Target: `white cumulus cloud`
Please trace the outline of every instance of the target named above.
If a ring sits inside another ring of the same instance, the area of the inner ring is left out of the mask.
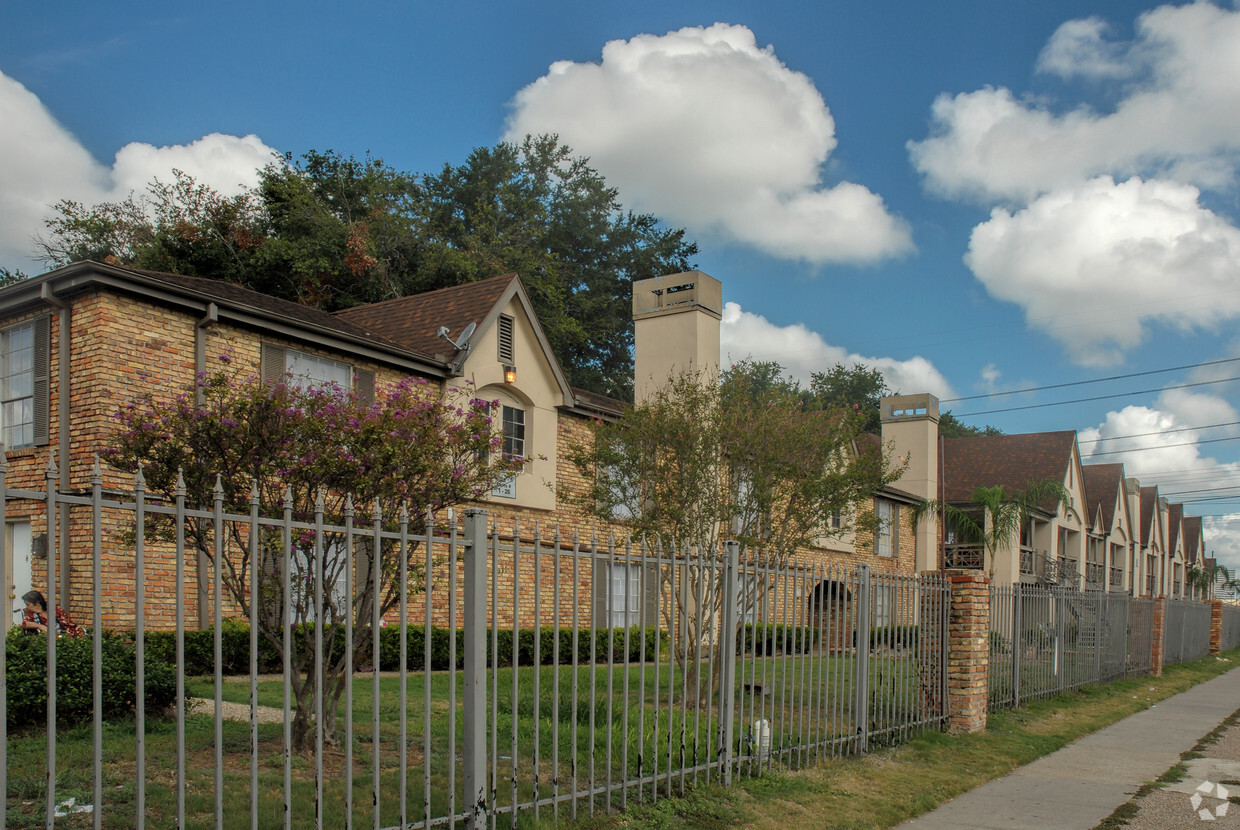
[[[744,311],[736,302],[727,302],[724,307],[721,325],[721,351],[725,360],[737,361],[749,358],[761,361],[775,361],[785,368],[790,375],[805,384],[814,372],[825,372],[837,363],[847,366],[861,364],[881,371],[889,387],[905,394],[929,392],[941,398],[952,398],[955,394],[947,380],[927,358],[917,356],[904,360],[888,357],[864,356],[850,352],[845,348],[828,344],[821,335],[800,324],[778,326],[759,314]]]
[[[989,220],[973,229],[965,262],[993,296],[1022,305],[1031,326],[1043,329],[1062,343],[1077,362],[1102,366],[1119,361],[1124,350],[1140,343],[1146,331],[1142,321],[1156,321],[1185,330],[1215,326],[1240,314],[1240,231],[1223,218],[1200,205],[1198,188],[1170,181],[1133,179],[1118,183],[1106,176],[1041,196],[1022,210],[994,209]],[[1089,308],[1092,313],[1074,318],[1067,313]]]
[[[0,72],[0,122],[8,127],[0,132],[0,204],[0,264],[36,273],[42,266],[33,262],[33,237],[44,232],[44,219],[51,214],[50,206],[65,198],[88,204],[122,199],[134,191],[142,191],[153,178],[170,181],[175,167],[223,193],[231,194],[257,182],[257,170],[271,161],[275,152],[254,135],[241,137],[212,133],[187,144],[161,147],[135,142],[120,148],[110,166],[97,161],[65,127],[60,124],[35,95],[17,81]]]
[[[907,223],[889,212],[880,196],[857,183],[824,184],[822,170],[837,142],[833,117],[810,78],[785,66],[770,47],[760,48],[748,27],[720,23],[707,27],[687,27],[662,36],[642,35],[605,44],[600,63],[556,62],[546,74],[516,94],[505,137],[515,141],[527,134],[555,133],[607,177],[629,206],[691,228],[695,233],[714,232],[777,257],[814,263],[865,263],[910,252],[914,248]]]
[[[1240,158],[1240,12],[1200,2],[1178,7],[1164,6],[1139,16],[1131,43],[1105,42],[1105,25],[1094,19],[1066,22],[1048,43],[1038,66],[1044,71],[1099,80],[1126,80],[1126,85],[1115,90],[1120,100],[1106,113],[1082,104],[1059,112],[1044,100],[1022,100],[1004,87],[940,96],[932,107],[930,137],[909,144],[910,157],[930,189],[948,196],[993,200],[1024,200],[1102,174],[1167,176],[1209,188],[1231,184]]]

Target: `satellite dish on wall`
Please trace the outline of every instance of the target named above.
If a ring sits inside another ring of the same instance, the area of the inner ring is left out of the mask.
[[[457,350],[468,349],[470,338],[475,331],[477,326],[476,322],[470,322],[465,328],[461,334],[453,344]]]
[[[450,329],[446,326],[439,326],[437,332],[437,336],[449,342],[456,351],[469,350],[469,340],[477,328],[476,322],[470,322],[455,340],[449,336]]]

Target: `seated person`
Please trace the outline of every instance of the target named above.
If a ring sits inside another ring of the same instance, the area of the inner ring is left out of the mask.
[[[21,627],[27,634],[46,633],[48,629],[47,622],[47,601],[40,591],[32,590],[23,595],[22,599],[25,603],[25,608],[22,613]],[[82,637],[86,631],[74,623],[63,606],[58,606],[56,613],[57,636]]]

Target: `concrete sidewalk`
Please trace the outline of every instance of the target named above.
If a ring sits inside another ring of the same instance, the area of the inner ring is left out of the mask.
[[[1130,799],[1142,784],[1154,780],[1180,761],[1180,756],[1240,707],[1240,667],[1081,739],[1052,754],[960,796],[929,813],[899,826],[911,830],[978,830],[996,828],[1019,828],[1023,830],[1089,830]],[[1158,685],[1158,678],[1148,678],[1150,686]]]

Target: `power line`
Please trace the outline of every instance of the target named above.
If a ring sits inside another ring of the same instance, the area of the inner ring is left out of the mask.
[[[1229,426],[1240,425],[1240,421],[1228,422],[1166,429],[1143,433],[1131,434],[1118,436],[1102,437],[1095,439],[1078,439],[1080,443],[1099,443],[1105,441],[1111,441],[1129,438],[1145,437],[1199,429],[1204,430]]]
[[[960,414],[955,417],[962,418],[1033,409],[1119,398],[1165,391],[1171,389],[1191,388],[1227,382],[1240,380],[1240,376],[1168,386],[1150,389],[1133,391],[1061,401],[1004,408]]]
[[[1034,392],[1085,385],[1179,371],[1232,362],[1240,361],[1240,357],[1234,357],[1167,368],[1143,371],[1100,378],[1072,382],[1068,382],[1021,389],[995,392],[940,400],[940,403],[950,403]]]
[[[1231,436],[1233,437],[1218,438],[1145,447],[1137,447],[1121,450],[1116,450],[1091,453],[1090,458],[1102,456],[1148,451],[1187,446],[1195,446],[1204,444],[1240,440],[1240,436]]]

